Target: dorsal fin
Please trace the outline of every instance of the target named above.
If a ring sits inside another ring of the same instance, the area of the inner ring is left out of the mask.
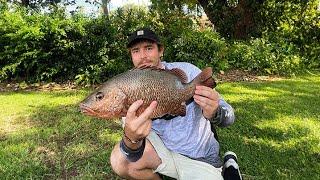
[[[174,68],[170,70],[166,70],[173,74],[177,76],[181,81],[182,83],[186,84],[188,80],[188,78],[184,71],[178,68]]]
[[[156,66],[148,65],[141,65],[143,66],[139,66],[132,69],[130,70],[134,70],[136,69],[140,70],[149,69],[159,71],[165,71],[170,73],[178,77],[182,83],[186,84],[188,80],[188,78],[184,71],[178,68],[174,68],[169,70],[167,69],[162,69]]]
[[[212,88],[216,87],[216,83],[214,79],[212,77],[212,68],[210,67],[206,67],[208,68],[203,69],[201,73],[193,79],[191,83],[194,83],[196,85],[201,85],[206,86]]]

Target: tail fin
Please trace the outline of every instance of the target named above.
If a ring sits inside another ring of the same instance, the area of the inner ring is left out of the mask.
[[[206,86],[212,88],[216,87],[216,83],[214,79],[212,77],[212,68],[210,67],[208,67],[204,69],[203,70],[196,78],[195,76],[195,79],[191,82],[194,83],[197,85],[201,85]]]

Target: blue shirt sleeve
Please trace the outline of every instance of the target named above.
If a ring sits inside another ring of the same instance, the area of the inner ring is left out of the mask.
[[[219,100],[219,106],[216,114],[211,120],[210,118],[211,123],[212,123],[220,127],[226,127],[234,123],[235,119],[234,109],[223,99],[221,97]]]

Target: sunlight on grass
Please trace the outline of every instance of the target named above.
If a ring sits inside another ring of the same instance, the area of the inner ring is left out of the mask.
[[[69,151],[73,152],[72,153],[72,154],[76,154],[80,156],[82,156],[88,153],[89,152],[94,151],[95,149],[92,145],[85,143],[81,143],[77,144],[74,144],[69,147]]]
[[[232,150],[238,154],[240,165],[245,175],[246,179],[268,179],[272,177],[276,179],[303,179],[307,177],[309,179],[320,179],[320,164],[319,160],[320,156],[320,115],[319,110],[320,98],[319,94],[320,90],[320,76],[313,76],[311,77],[302,77],[270,82],[261,82],[229,83],[221,84],[218,89],[225,99],[234,107],[236,116],[236,123],[228,128],[218,128],[218,134],[220,135],[221,147],[222,152]]]
[[[262,130],[267,129],[273,129],[273,134],[277,135],[279,140],[274,140],[275,138],[266,139],[262,137],[265,141],[267,143],[271,146],[281,148],[292,148],[297,147],[300,143],[309,142],[319,142],[309,150],[314,153],[320,153],[320,130],[319,132],[320,126],[319,119],[312,118],[308,119],[301,119],[296,117],[290,116],[285,117],[281,116],[277,120],[271,121],[266,121],[260,122],[255,126]],[[247,141],[251,141],[248,138]]]
[[[30,127],[30,125],[28,117],[32,115],[34,109],[40,106],[47,105],[51,106],[64,105],[72,105],[79,102],[79,96],[83,95],[84,91],[80,91],[79,93],[73,92],[68,92],[67,96],[60,92],[53,93],[41,92],[26,92],[8,93],[4,93],[0,94],[0,99],[2,100],[0,103],[1,108],[0,111],[0,133],[10,133],[16,131],[23,130],[26,128]],[[17,123],[17,119],[21,119],[21,121]]]
[[[36,178],[49,178],[58,179],[75,176],[82,177],[91,177],[102,178],[115,177],[110,168],[105,166],[108,162],[110,150],[108,149],[115,144],[114,140],[106,147],[105,144],[109,144],[108,139],[99,138],[99,134],[105,133],[105,129],[109,127],[120,129],[117,125],[113,125],[107,122],[86,117],[79,112],[78,108],[78,104],[89,92],[85,90],[80,90],[76,91],[36,92],[0,92],[0,108],[0,145],[0,174],[4,175],[5,179],[15,179],[15,177]],[[102,172],[107,172],[107,174],[99,174]],[[88,168],[89,166],[95,168]]]
[[[114,130],[107,129],[106,128],[104,132],[100,134],[99,138],[101,139],[99,140],[112,142],[116,143],[120,141],[122,136],[122,133],[115,133]]]

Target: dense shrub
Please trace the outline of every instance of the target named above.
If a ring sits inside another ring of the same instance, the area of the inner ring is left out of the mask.
[[[291,75],[304,69],[303,62],[305,58],[300,56],[297,49],[294,45],[287,42],[280,42],[280,41],[276,43],[270,42],[265,39],[261,38],[256,38],[258,39],[253,39],[247,42],[236,42],[230,43],[230,47],[227,54],[228,62],[235,68],[239,68],[247,70],[256,72],[260,74],[270,74]]]
[[[0,32],[1,36],[0,67],[1,67],[0,76],[1,79],[8,79],[21,78],[29,81],[54,80],[75,74],[78,67],[74,60],[78,59],[77,46],[81,43],[81,39],[85,36],[86,32],[83,26],[85,19],[80,17],[75,16],[72,18],[65,18],[65,15],[61,11],[55,13],[44,15],[37,13],[31,13],[22,8],[15,8],[13,12],[8,10],[1,12],[0,24],[1,28]]]
[[[299,54],[296,55],[304,58],[301,58],[301,63],[308,68],[320,68],[320,45],[319,41],[320,37],[320,12],[319,7],[320,1],[316,0],[300,1],[270,0],[263,3],[262,7],[259,12],[260,13],[259,22],[260,30],[263,31],[262,37],[266,38],[275,45],[280,41],[280,46],[285,46],[289,47],[294,46]]]
[[[232,68],[240,68],[265,74],[293,74],[307,68],[319,68],[319,42],[314,39],[319,37],[320,23],[315,23],[310,26],[304,26],[307,36],[294,29],[291,25],[287,27],[284,23],[278,31],[264,33],[262,37],[245,41],[226,41],[217,33],[209,29],[201,30],[190,16],[178,11],[161,12],[153,11],[148,11],[144,8],[136,6],[126,6],[113,11],[109,17],[102,16],[97,18],[83,16],[82,14],[75,14],[69,17],[64,13],[64,9],[57,8],[52,12],[44,14],[17,7],[0,6],[0,81],[9,80],[14,80],[34,82],[39,81],[61,81],[70,80],[85,84],[100,83],[111,77],[132,67],[132,64],[126,46],[128,34],[139,27],[149,27],[159,34],[166,50],[165,49],[164,61],[184,61],[192,63],[200,67],[211,66],[217,71]],[[310,16],[313,23],[316,16]]]
[[[196,65],[200,68],[202,68],[205,66],[212,66],[216,70],[226,70],[229,66],[226,58],[227,44],[218,34],[211,31],[190,31],[182,34],[181,37],[175,39],[170,48],[170,54],[167,54],[166,58],[170,60],[179,61],[186,61]]]
[[[86,84],[99,83],[113,76],[131,68],[132,68],[132,63],[126,48],[127,38],[130,32],[138,28],[150,26],[152,20],[147,18],[149,18],[147,9],[136,6],[131,7],[125,6],[111,13],[109,17],[107,18],[103,16],[93,19],[85,26],[87,33],[86,40],[82,42],[82,47],[78,48],[82,56],[81,59],[85,59],[84,63],[79,68],[80,70],[75,78],[77,82]],[[96,49],[92,51],[93,44],[95,44]],[[87,55],[91,53],[91,57]]]

